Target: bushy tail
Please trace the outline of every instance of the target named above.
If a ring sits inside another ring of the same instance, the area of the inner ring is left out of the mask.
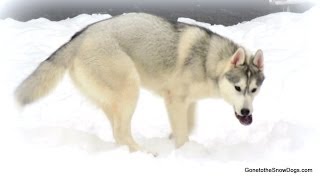
[[[24,106],[33,102],[47,95],[51,91],[55,88],[58,83],[62,78],[67,69],[66,63],[60,62],[64,60],[62,60],[53,55],[45,61],[42,62],[33,73],[22,82],[17,88],[15,92],[15,95],[16,99],[21,106]]]

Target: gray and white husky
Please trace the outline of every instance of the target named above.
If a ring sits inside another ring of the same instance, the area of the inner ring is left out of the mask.
[[[186,142],[194,126],[196,102],[200,99],[210,97],[221,97],[233,107],[236,116],[243,125],[251,125],[253,108],[252,103],[254,98],[258,93],[264,79],[263,68],[263,53],[259,49],[252,55],[248,50],[228,39],[201,27],[180,23],[171,23],[157,16],[141,13],[130,13],[92,24],[75,34],[70,40],[59,48],[37,67],[35,71],[18,86],[15,93],[17,100],[22,106],[33,102],[48,94],[58,83],[67,71],[78,89],[91,100],[105,113],[112,125],[114,137],[117,143],[127,145],[131,151],[141,150],[139,146],[134,140],[131,131],[131,119],[136,106],[141,86],[154,92],[164,98],[172,129],[172,134],[175,140],[176,147],[180,147]]]

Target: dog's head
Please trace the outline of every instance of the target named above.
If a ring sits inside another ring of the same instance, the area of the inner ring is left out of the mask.
[[[263,82],[264,78],[263,70],[264,62],[263,54],[261,50],[258,50],[255,55],[247,54],[243,48],[238,48],[238,50],[233,54],[229,60],[225,73],[220,77],[219,84],[220,91],[222,98],[234,107],[235,114],[237,118],[244,125],[250,125],[252,122],[252,116],[253,108],[252,104],[255,96],[259,93],[260,88]]]

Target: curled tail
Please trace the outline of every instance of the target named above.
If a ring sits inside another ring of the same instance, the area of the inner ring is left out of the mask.
[[[64,52],[69,49],[65,44],[54,53],[46,60],[41,63],[34,72],[30,75],[19,85],[15,91],[15,95],[16,99],[21,106],[24,106],[33,102],[47,95],[55,88],[58,83],[63,77],[68,67],[69,62],[72,57],[70,57],[72,53],[69,50],[69,54]]]

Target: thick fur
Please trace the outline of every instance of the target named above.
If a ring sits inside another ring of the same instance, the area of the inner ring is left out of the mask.
[[[236,84],[244,89],[257,88],[261,86],[263,79],[262,69],[263,65],[262,51],[258,51],[258,55],[253,55],[243,48],[232,41],[206,29],[181,23],[173,24],[161,18],[152,15],[141,13],[130,13],[90,25],[73,36],[70,41],[63,45],[36,69],[16,90],[17,101],[22,105],[31,103],[48,94],[57,84],[65,72],[68,71],[76,86],[99,107],[103,110],[112,124],[114,137],[118,143],[128,145],[131,150],[135,151],[140,149],[139,145],[132,139],[130,122],[139,96],[139,88],[142,86],[164,97],[171,124],[173,135],[177,147],[181,146],[188,140],[188,136],[193,129],[196,101],[202,98],[213,97],[222,97],[234,107],[237,114],[241,114],[241,109],[245,107],[252,111],[251,105],[254,95],[250,93],[239,94],[234,88]]]
[[[39,65],[34,72],[19,85],[15,92],[16,98],[21,106],[29,104],[35,101],[48,94],[51,90],[55,88],[58,83],[62,78],[67,70],[70,66],[70,61],[73,57],[73,53],[74,49],[73,50],[71,44],[66,50],[66,44],[61,47],[54,53]]]

